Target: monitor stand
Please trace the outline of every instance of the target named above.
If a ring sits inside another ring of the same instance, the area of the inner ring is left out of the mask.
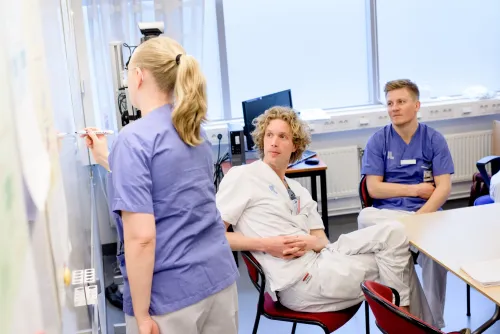
[[[243,126],[243,130],[246,143],[246,151],[252,151],[253,149],[254,143],[251,135],[248,131],[247,127],[245,126]]]

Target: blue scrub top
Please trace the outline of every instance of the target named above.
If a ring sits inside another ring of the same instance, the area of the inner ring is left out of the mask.
[[[419,125],[409,144],[407,145],[390,124],[375,133],[368,141],[362,160],[362,175],[375,175],[384,177],[384,182],[403,184],[418,184],[424,182],[433,182],[433,177],[441,175],[454,173],[454,164],[446,140],[440,133],[424,124]],[[398,197],[386,199],[373,199],[373,206],[382,209],[391,209],[409,211],[417,211],[426,203],[425,199],[414,197]]]
[[[120,215],[121,211],[153,214],[156,222],[156,246],[154,272],[152,284],[150,315],[161,315],[172,312],[196,303],[228,287],[235,282],[239,274],[229,245],[225,236],[225,226],[216,207],[213,179],[213,165],[211,144],[202,132],[205,142],[195,147],[190,147],[181,140],[172,123],[171,117],[172,105],[165,105],[123,128],[115,142],[109,157],[110,170],[108,184],[109,205],[115,220],[120,240],[123,241],[123,225]],[[118,260],[125,284],[123,308],[126,314],[133,316],[133,309],[124,254],[118,254]]]

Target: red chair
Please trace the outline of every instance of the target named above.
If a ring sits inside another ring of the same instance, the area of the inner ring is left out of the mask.
[[[370,196],[368,192],[366,176],[364,175],[363,174],[359,185],[359,195],[361,203],[362,209],[366,208],[367,207],[371,207],[373,204],[373,200]]]
[[[399,307],[400,296],[398,292],[394,289],[373,281],[364,281],[361,286],[362,290],[371,309],[374,314],[377,326],[384,334],[443,334],[443,332],[436,328],[415,317]],[[466,333],[464,329],[463,331],[448,333],[455,334]],[[394,296],[394,303],[392,302]]]
[[[366,176],[362,175],[359,187],[359,194],[361,205],[363,209],[369,207],[373,205],[373,199],[370,197],[367,186]],[[470,285],[466,284],[466,295],[467,311],[466,315],[469,316],[471,315],[470,308]],[[471,197],[472,199],[472,194],[475,189],[476,185],[475,180],[481,178],[482,179],[480,174],[478,172],[478,175],[474,175],[473,180],[473,184],[471,190]],[[410,251],[413,258],[414,265],[417,265],[417,259],[419,254],[418,250],[417,252]],[[483,170],[479,166],[479,161],[478,166],[479,170]],[[474,201],[471,202],[474,203]]]
[[[257,306],[257,312],[253,330],[253,334],[257,333],[259,323],[261,315],[264,315],[267,319],[291,322],[293,323],[291,334],[294,334],[298,323],[314,325],[321,327],[326,334],[332,333],[341,327],[351,319],[360,307],[361,303],[344,310],[336,312],[313,313],[299,312],[293,311],[285,307],[278,302],[274,302],[269,294],[265,292],[266,278],[261,266],[249,251],[241,251],[243,259],[247,267],[250,278],[253,284],[259,293],[259,298]],[[367,303],[365,303],[366,321],[366,333],[369,334],[369,323],[368,314],[369,308]]]
[[[472,206],[490,204],[494,202],[489,195],[490,181],[492,176],[496,174],[500,169],[500,156],[487,156],[477,161],[476,165],[478,172],[473,175],[471,190],[469,200],[469,206]],[[491,173],[488,173],[488,166],[489,166]]]

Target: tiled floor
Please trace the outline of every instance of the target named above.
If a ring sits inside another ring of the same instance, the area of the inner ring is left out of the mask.
[[[475,329],[491,317],[495,310],[495,305],[485,297],[471,288],[471,317],[466,317],[466,285],[452,274],[448,274],[447,294],[445,312],[445,319],[447,326],[444,331],[453,331],[467,327]],[[238,281],[239,301],[239,334],[251,334],[254,325],[258,295],[248,276],[244,263],[240,258],[240,277]],[[291,332],[292,324],[278,321],[273,321],[262,317],[260,321],[258,333],[267,334],[283,334]],[[331,240],[336,240],[340,234],[347,233],[356,229],[355,216],[345,216],[341,218],[335,218],[335,225],[330,224]],[[347,333],[361,334],[365,333],[365,317],[363,306],[355,316],[343,327],[336,332],[340,334]],[[113,334],[113,324],[123,322],[123,315],[119,310],[108,304],[107,320],[108,324],[108,334]],[[323,333],[319,327],[298,324],[296,334],[308,334]],[[380,333],[375,324],[373,315],[370,315],[370,325],[371,333]],[[490,328],[486,333],[500,333],[500,322]],[[109,268],[113,260],[112,257],[105,257],[105,267]],[[465,205],[455,201],[446,207],[451,208]],[[110,277],[110,270],[106,270],[106,282]],[[420,267],[416,266],[417,272],[420,276]]]

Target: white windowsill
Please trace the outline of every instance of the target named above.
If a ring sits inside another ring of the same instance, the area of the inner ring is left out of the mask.
[[[371,106],[363,106],[338,109],[329,109],[323,110],[324,117],[317,119],[310,119],[307,121],[310,126],[312,135],[369,128],[374,128],[383,126],[389,123],[389,119],[385,105],[373,105]],[[460,98],[454,99],[445,99],[422,102],[418,117],[421,122],[428,122],[481,116],[500,113],[500,96],[491,99],[477,100]],[[208,122],[204,127],[210,140],[214,145],[218,144],[217,134],[222,134],[221,144],[227,144],[227,123],[243,124],[243,118]]]

